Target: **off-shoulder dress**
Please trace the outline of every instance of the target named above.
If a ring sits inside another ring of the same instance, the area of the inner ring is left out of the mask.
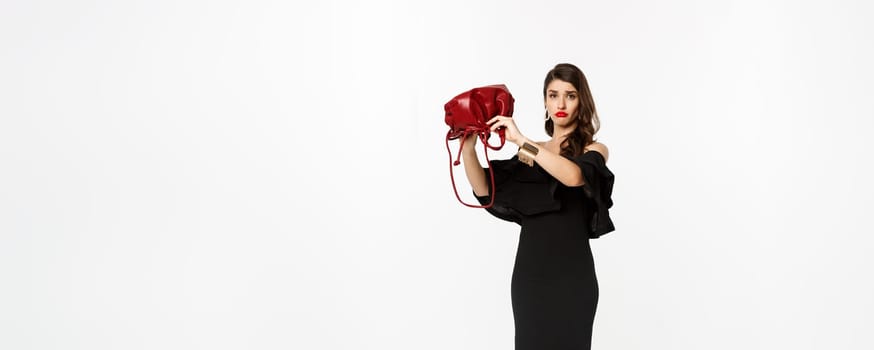
[[[491,195],[495,196],[494,205],[486,210],[497,218],[519,224],[521,229],[511,284],[511,295],[515,326],[515,342],[517,350],[590,349],[593,324],[599,293],[592,252],[588,240],[615,230],[608,211],[612,206],[613,173],[607,168],[604,157],[596,151],[589,151],[570,159],[581,168],[585,184],[579,187],[566,187],[536,164],[531,168],[514,157],[507,160],[494,160],[489,163],[495,175],[494,192],[490,186],[489,195],[476,197],[482,204],[488,203]]]

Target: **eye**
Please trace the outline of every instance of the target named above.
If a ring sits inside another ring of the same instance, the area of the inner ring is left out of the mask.
[[[568,99],[572,100],[576,99],[577,96],[573,94],[569,94],[571,95],[568,95]]]
[[[547,96],[549,96],[549,98],[553,98],[553,99],[557,97],[557,94],[551,93]]]

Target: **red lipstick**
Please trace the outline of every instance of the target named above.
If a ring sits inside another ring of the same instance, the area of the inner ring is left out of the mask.
[[[567,113],[562,111],[560,111],[555,113],[555,117],[560,118],[562,118],[567,117]]]

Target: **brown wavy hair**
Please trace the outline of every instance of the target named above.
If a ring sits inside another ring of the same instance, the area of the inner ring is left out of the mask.
[[[545,101],[547,96],[547,87],[552,81],[557,79],[569,83],[575,87],[579,94],[580,104],[575,115],[576,123],[576,129],[568,135],[561,145],[561,150],[560,154],[569,157],[577,156],[583,153],[584,148],[595,141],[594,136],[599,129],[600,125],[592,95],[586,78],[582,71],[573,64],[565,63],[560,63],[547,73],[543,87],[543,95]],[[546,111],[545,131],[552,138],[554,130],[554,123]]]

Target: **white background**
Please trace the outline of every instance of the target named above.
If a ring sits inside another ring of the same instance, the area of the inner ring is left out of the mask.
[[[510,281],[519,228],[458,204],[449,183],[443,104],[458,93],[479,85],[505,83],[516,98],[516,122],[528,137],[543,140],[541,81],[555,63],[574,62],[587,74],[603,124],[599,138],[612,150],[609,165],[617,176],[612,214],[618,230],[592,242],[601,290],[593,339],[595,349],[874,349],[874,294],[872,150],[874,74],[874,6],[864,1],[587,1],[547,2],[467,1],[397,2],[201,1],[11,1],[0,7],[0,349],[512,349],[513,335]],[[510,157],[510,147],[489,154],[494,158]]]

